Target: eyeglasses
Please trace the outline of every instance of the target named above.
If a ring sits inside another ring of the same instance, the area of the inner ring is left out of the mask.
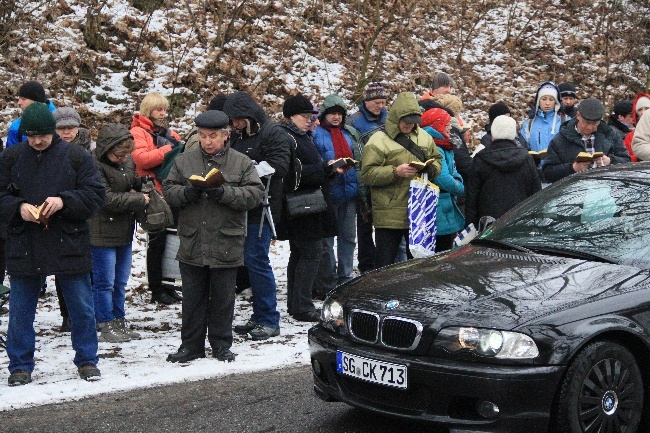
[[[300,116],[309,121],[312,121],[312,115],[307,113],[299,113]]]

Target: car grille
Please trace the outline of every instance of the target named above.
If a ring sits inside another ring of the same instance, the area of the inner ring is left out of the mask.
[[[361,310],[354,310],[350,313],[349,320],[349,327],[351,336],[358,341],[373,344],[377,344],[394,349],[405,350],[410,350],[416,348],[421,338],[423,327],[420,322],[395,316],[389,316],[381,318],[378,314]]]
[[[424,385],[420,385],[410,386],[408,390],[404,390],[392,388],[367,382],[353,378],[340,377],[339,381],[345,392],[357,399],[403,410],[422,412],[428,409],[430,401],[430,390]]]

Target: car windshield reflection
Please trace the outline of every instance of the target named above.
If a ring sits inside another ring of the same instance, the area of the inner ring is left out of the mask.
[[[575,179],[553,188],[547,188],[493,225],[481,235],[480,239],[503,241],[539,252],[575,252],[578,257],[580,252],[605,260],[650,270],[650,183],[646,180],[632,180],[615,177],[590,177]]]

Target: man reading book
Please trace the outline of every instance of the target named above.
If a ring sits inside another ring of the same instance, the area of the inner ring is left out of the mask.
[[[595,98],[589,98],[582,101],[577,110],[576,117],[565,123],[549,145],[545,162],[542,168],[543,177],[548,182],[554,182],[574,173],[580,172],[592,168],[606,166],[613,164],[630,162],[630,158],[621,138],[602,120],[605,110],[603,104]],[[596,152],[602,152],[602,157],[591,158],[577,157],[582,153],[598,156]]]

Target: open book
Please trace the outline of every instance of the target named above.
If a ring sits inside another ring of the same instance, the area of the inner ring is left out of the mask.
[[[209,188],[213,188],[221,185],[226,182],[222,172],[221,172],[216,168],[212,168],[205,176],[195,175],[190,176],[188,180],[189,180],[191,184],[198,187]]]
[[[42,212],[46,206],[48,204],[44,202],[44,203],[39,206],[32,208],[28,209],[34,218],[38,220],[43,224],[47,226],[48,222],[49,222],[49,218],[43,215]]]
[[[533,158],[536,163],[537,163],[546,158],[547,154],[547,150],[545,148],[544,150],[538,151],[529,150],[528,152]]]
[[[576,157],[575,162],[592,162],[604,156],[604,152],[595,152],[591,154],[587,152],[580,152]]]
[[[357,161],[351,158],[347,157],[343,158],[340,158],[335,160],[328,164],[332,169],[345,168],[350,168],[354,167]]]
[[[411,161],[408,166],[414,167],[420,171],[421,171],[428,167],[432,165],[435,161],[434,159],[430,159],[424,162],[418,161]]]

